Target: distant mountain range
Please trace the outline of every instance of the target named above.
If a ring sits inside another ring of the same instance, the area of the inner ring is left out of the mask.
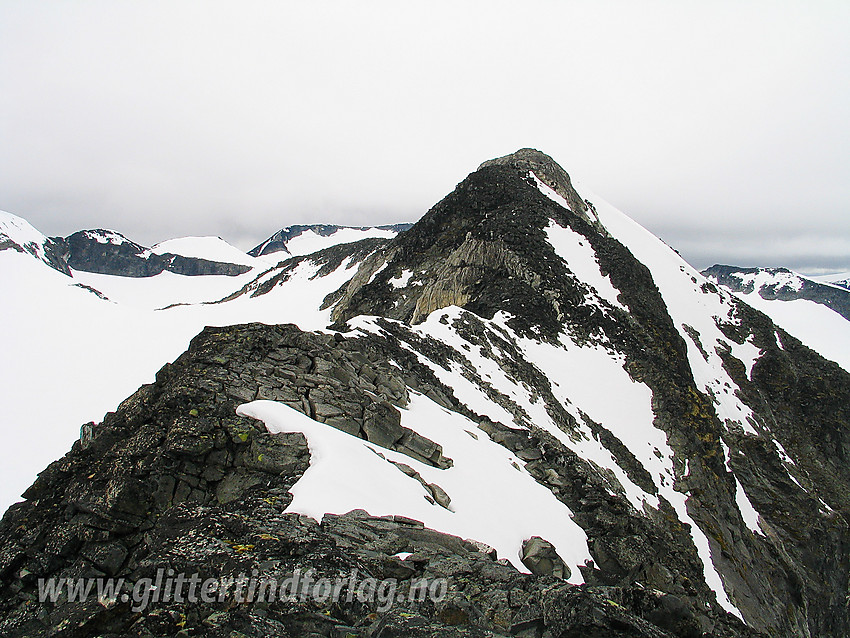
[[[850,272],[842,272],[842,273],[823,275],[815,277],[813,278],[821,282],[839,286],[845,288],[850,289]]]
[[[377,237],[388,239],[409,228],[412,224],[401,224],[371,227],[352,227],[321,224],[289,226],[279,231],[246,254],[217,237],[189,237],[169,240],[148,248],[129,240],[122,234],[112,230],[98,229],[78,231],[66,237],[45,237],[22,219],[7,213],[0,213],[0,249],[10,248],[36,256],[50,266],[66,274],[72,270],[128,277],[150,277],[166,272],[189,276],[210,275],[234,276],[243,274],[263,263],[271,263],[270,259],[251,259],[273,255],[279,259],[308,254],[339,244]]]
[[[408,223],[370,227],[357,227],[322,224],[304,225],[292,225],[282,229],[248,252],[250,256],[259,257],[280,252],[292,256],[309,254],[340,243],[348,243],[362,239],[373,238],[391,238],[401,232],[408,230],[413,225]]]
[[[703,275],[716,281],[730,290],[748,295],[756,294],[763,299],[784,301],[805,300],[816,302],[832,309],[850,322],[850,289],[847,285],[846,273],[830,276],[834,281],[821,277],[819,281],[784,268],[742,268],[734,266],[715,265],[701,272]]]

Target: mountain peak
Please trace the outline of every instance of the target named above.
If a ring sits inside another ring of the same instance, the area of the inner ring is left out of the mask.
[[[5,312],[0,348],[16,369],[0,387],[0,403],[17,436],[49,440],[43,422],[67,426],[79,393],[94,416],[108,403],[119,406],[99,423],[87,422],[67,456],[48,466],[0,522],[0,635],[213,635],[417,636],[552,635],[723,637],[850,635],[847,605],[850,433],[850,364],[830,362],[717,283],[706,280],[667,245],[569,177],[551,158],[531,148],[483,164],[408,230],[392,238],[363,238],[258,268],[230,285],[240,290],[224,298],[192,290],[193,300],[137,315],[101,302],[79,292],[52,274],[42,290],[2,277]],[[148,599],[152,578],[168,570],[230,584],[254,573],[259,591],[303,571],[316,583],[351,572],[398,580],[401,599],[390,593],[388,609],[360,598],[361,588],[341,583],[326,597],[268,599],[175,600],[183,575],[159,590],[176,596]],[[185,269],[226,248],[217,238],[182,238],[136,253],[99,230],[70,252],[136,272],[158,264]],[[91,583],[108,575],[127,599],[71,600],[71,592],[37,603],[48,582]],[[283,239],[290,254],[363,233],[326,225]],[[424,576],[440,575],[446,599],[422,604],[403,595]],[[151,363],[167,362],[154,379],[125,400],[112,378],[133,370],[151,379]],[[168,276],[127,287],[161,299],[191,287]],[[793,272],[758,271],[753,290],[797,287]],[[207,324],[182,356],[173,349]]]
[[[509,166],[524,172],[532,171],[542,183],[552,189],[569,203],[569,209],[574,213],[583,217],[588,221],[592,221],[587,217],[587,205],[575,190],[572,184],[569,174],[550,156],[538,150],[531,148],[522,148],[513,153],[486,161],[480,165],[478,171],[493,166]]]
[[[569,243],[569,250],[585,255],[597,277],[601,266],[623,247],[614,246],[591,206],[585,202],[572,186],[569,175],[551,157],[532,149],[523,149],[513,154],[485,162],[428,212],[412,228],[392,241],[386,249],[363,261],[356,276],[326,304],[335,303],[333,319],[342,323],[358,315],[378,315],[417,324],[437,309],[457,305],[489,319],[502,310],[514,318],[517,329],[527,333],[558,334],[567,315],[574,314],[575,325],[589,326],[588,316],[599,309],[593,304],[585,308],[583,287],[552,244]],[[604,267],[607,274],[616,266]]]

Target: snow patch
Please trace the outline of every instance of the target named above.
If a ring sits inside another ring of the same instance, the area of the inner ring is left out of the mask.
[[[96,241],[97,242],[103,244],[120,245],[126,243],[130,243],[124,236],[114,231],[108,230],[100,230],[96,231],[84,231],[85,236]]]
[[[764,352],[752,343],[752,336],[742,344],[738,344],[734,342],[729,343],[731,350],[733,356],[744,363],[746,370],[747,378],[751,379],[752,373],[752,369],[756,361]]]
[[[540,192],[559,205],[567,210],[572,212],[569,202],[565,198],[560,195],[553,189],[540,180],[533,171],[529,171],[528,176],[532,178]]]
[[[580,281],[591,286],[598,296],[610,304],[623,310],[628,311],[626,307],[618,301],[619,292],[612,284],[609,277],[602,274],[595,253],[588,240],[580,234],[569,228],[564,228],[551,220],[549,224],[545,230],[548,242],[559,256]]]
[[[736,487],[736,495],[735,495],[737,506],[746,525],[753,533],[763,535],[758,523],[759,515],[749,500],[739,480],[735,477]]]
[[[405,270],[399,275],[389,280],[389,283],[395,288],[402,288],[406,287],[413,274],[413,272],[409,270]]]

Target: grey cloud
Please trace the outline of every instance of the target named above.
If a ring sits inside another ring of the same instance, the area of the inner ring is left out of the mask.
[[[716,263],[752,267],[787,267],[805,274],[850,271],[850,237],[819,230],[788,234],[781,231],[768,229],[754,230],[749,229],[717,231],[702,229],[665,228],[654,231],[695,267],[702,269]]]
[[[850,16],[846,3],[744,3],[695,7],[663,3],[435,2],[424,5],[383,1],[309,3],[151,2],[6,2],[0,12],[0,207],[25,217],[47,234],[66,234],[83,227],[110,226],[146,244],[184,234],[216,234],[244,247],[286,224],[304,222],[363,224],[415,220],[482,161],[528,145],[542,149],[646,227],[670,235],[695,262],[757,259],[818,265],[840,262],[841,243],[826,252],[792,242],[805,229],[813,238],[850,238],[850,156],[850,121],[847,117],[850,46],[843,28]],[[751,233],[752,241],[714,241],[710,232]],[[783,231],[787,239],[768,246],[758,240],[766,228]]]

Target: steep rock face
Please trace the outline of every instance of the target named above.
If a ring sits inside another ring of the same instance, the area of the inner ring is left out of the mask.
[[[825,305],[850,321],[850,291],[839,285],[832,285],[818,282],[793,272],[785,268],[744,268],[733,266],[715,265],[703,271],[703,275],[735,292],[749,293],[756,292],[764,299],[788,301],[802,299],[813,301]]]
[[[725,365],[734,372],[742,398],[753,409],[772,436],[748,437],[735,428],[729,431],[730,466],[747,490],[753,505],[764,520],[766,539],[787,573],[778,598],[799,601],[798,622],[801,633],[807,624],[812,635],[845,635],[850,629],[846,608],[846,599],[850,577],[850,529],[847,517],[850,505],[850,472],[845,461],[850,453],[850,412],[847,401],[848,374],[837,365],[818,356],[793,337],[776,329],[765,316],[741,304],[742,329],[726,325],[731,340],[750,340],[765,352],[753,365],[750,377],[730,358]]]
[[[215,275],[235,276],[248,272],[250,268],[244,265],[217,262],[204,259],[170,254],[155,254],[148,249],[127,239],[117,232],[97,229],[99,230],[80,231],[65,238],[52,238],[62,248],[68,265],[76,270],[129,277],[151,277],[166,271],[188,276]]]

